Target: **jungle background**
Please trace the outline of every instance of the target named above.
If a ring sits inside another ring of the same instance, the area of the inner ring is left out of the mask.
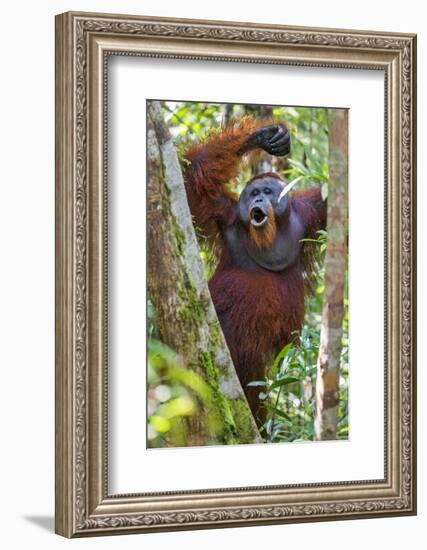
[[[238,181],[239,191],[253,174],[272,169],[282,174],[288,182],[294,181],[296,189],[315,184],[321,186],[324,199],[328,194],[329,169],[328,109],[318,108],[179,102],[162,102],[162,116],[171,133],[179,157],[190,142],[200,140],[210,132],[245,115],[270,118],[278,122],[285,122],[291,135],[291,154],[286,160],[278,159],[265,154],[251,156],[242,166]],[[251,384],[259,388],[259,395],[267,411],[267,420],[259,432],[266,443],[308,441],[314,440],[315,392],[324,296],[324,262],[327,234],[322,230],[315,241],[306,244],[317,248],[318,261],[314,293],[306,297],[305,322],[296,344],[288,344],[280,352],[270,367],[266,380],[254,380]],[[214,390],[207,381],[194,370],[186,368],[185,359],[161,341],[156,327],[155,310],[150,297],[147,304],[148,336],[147,443],[149,447],[173,447],[195,444],[191,432],[198,425],[194,421],[203,411],[208,435],[202,444],[225,444],[220,436],[222,420]],[[339,379],[339,401],[336,439],[349,439],[349,414],[348,401],[349,381],[348,358],[349,352],[348,271],[346,267],[344,297],[344,310]],[[201,258],[207,280],[211,277],[215,268],[215,256],[196,229]],[[239,443],[238,439],[227,442]]]

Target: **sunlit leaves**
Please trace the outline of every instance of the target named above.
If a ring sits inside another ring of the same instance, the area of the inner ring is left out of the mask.
[[[160,434],[165,433],[170,430],[171,426],[171,424],[169,420],[163,416],[157,415],[151,415],[149,422],[153,429],[154,427],[154,432],[151,432],[152,438],[152,439],[158,435],[156,434]]]
[[[204,103],[198,102],[168,102],[163,103],[166,122],[174,137],[192,141],[201,139],[206,133],[206,131],[216,127],[221,123],[223,115],[223,106],[219,104]]]
[[[184,420],[196,414],[200,407],[204,407],[210,412],[208,416],[208,428],[214,436],[221,424],[215,406],[211,389],[205,381],[193,371],[183,367],[179,358],[172,350],[155,339],[151,339],[148,346],[148,383],[147,406],[148,420],[147,433],[148,445],[152,447],[173,446],[182,446],[186,444],[188,427]]]

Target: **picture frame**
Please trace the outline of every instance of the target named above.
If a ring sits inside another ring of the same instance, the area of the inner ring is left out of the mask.
[[[56,429],[55,532],[70,537],[258,525],[410,515],[416,514],[416,118],[416,35],[408,34],[312,28],[70,12],[56,16]],[[385,333],[384,390],[384,478],[376,479],[319,482],[206,489],[175,490],[110,494],[108,490],[108,325],[106,272],[108,261],[106,200],[108,171],[108,58],[112,56],[135,56],[153,59],[186,59],[208,64],[217,62],[248,63],[255,74],[259,65],[309,67],[380,71],[384,76],[384,228]]]

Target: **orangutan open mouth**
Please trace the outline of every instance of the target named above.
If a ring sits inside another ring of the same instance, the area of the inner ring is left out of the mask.
[[[262,209],[258,207],[255,207],[251,209],[250,214],[250,220],[252,225],[256,227],[260,227],[264,226],[267,222],[268,220],[268,216],[264,213]]]

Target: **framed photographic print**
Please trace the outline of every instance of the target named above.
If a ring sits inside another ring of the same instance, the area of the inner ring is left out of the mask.
[[[416,514],[416,344],[415,177],[416,39],[414,35],[69,12],[56,17],[56,532],[67,537]]]

